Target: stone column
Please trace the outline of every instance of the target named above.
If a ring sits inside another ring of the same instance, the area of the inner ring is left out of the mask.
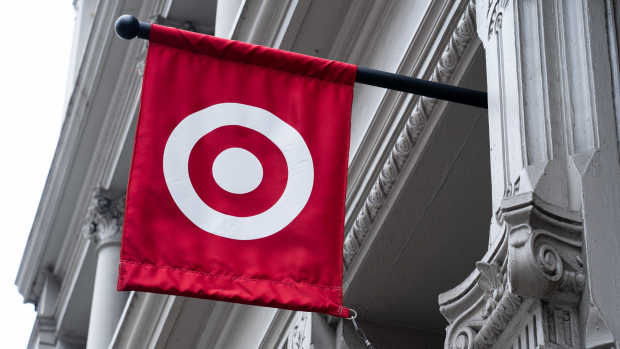
[[[91,240],[95,247],[97,256],[96,270],[86,349],[107,349],[111,340],[126,301],[126,294],[117,291],[116,287],[118,275],[118,267],[120,255],[120,242],[125,198],[124,195],[119,197],[113,195],[109,192],[102,189],[97,189],[94,195],[90,206],[84,231],[84,235]]]
[[[620,334],[620,167],[616,126],[619,120],[613,101],[618,95],[617,57],[613,16],[614,1],[564,0],[476,0],[477,32],[485,47],[489,100],[489,120],[493,215],[491,221],[489,250],[466,281],[439,297],[441,311],[450,323],[447,330],[445,348],[617,348]]]

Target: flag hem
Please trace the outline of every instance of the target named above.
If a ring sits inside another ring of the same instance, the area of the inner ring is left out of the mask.
[[[168,266],[164,266],[126,260],[121,260],[119,264],[119,275],[117,289],[121,291],[142,291],[227,301],[231,301],[236,303],[275,307],[294,310],[326,313],[338,317],[345,318],[349,316],[349,310],[342,305],[342,288],[337,286],[318,285],[301,282],[287,282],[238,276],[230,277],[200,271]],[[293,299],[295,303],[278,302],[273,295]],[[317,299],[322,299],[321,305],[317,305]]]

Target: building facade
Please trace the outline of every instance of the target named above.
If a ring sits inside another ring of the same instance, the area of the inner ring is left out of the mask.
[[[361,327],[377,348],[585,348],[608,349],[620,347],[620,73],[619,54],[620,4],[619,0],[272,0],[75,0],[76,26],[65,118],[56,152],[16,280],[25,301],[36,304],[37,315],[28,348],[287,348],[344,349],[365,348],[351,322],[315,314],[140,292],[123,293],[115,291],[124,203],[147,43],[141,40],[123,41],[114,36],[113,23],[118,16],[127,12],[147,21],[347,62],[424,79],[488,91],[489,109],[485,110],[358,84],[353,102],[344,251],[344,304],[357,310]]]

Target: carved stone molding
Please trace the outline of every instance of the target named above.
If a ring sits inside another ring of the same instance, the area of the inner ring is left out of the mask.
[[[538,349],[541,348],[555,348],[572,349],[583,348],[579,332],[578,315],[576,309],[573,307],[537,300],[531,302],[526,305],[520,315],[519,321],[513,323],[510,333],[504,333],[493,347],[500,348]]]
[[[477,303],[477,310],[468,322],[458,329],[451,342],[451,348],[466,349],[482,349],[491,348],[498,340],[520,309],[524,302],[524,297],[512,293],[507,282],[506,259],[504,259],[504,265],[499,265],[497,260],[491,263],[479,262],[475,264],[480,274],[478,285],[483,291],[483,295]]]
[[[506,291],[488,319],[481,324],[474,322],[467,326],[464,326],[458,330],[452,340],[447,341],[448,345],[447,348],[462,349],[485,349],[492,348],[516,315],[523,303],[523,298]]]
[[[579,344],[577,310],[585,286],[585,270],[581,259],[582,249],[582,226],[580,222],[574,222],[548,214],[529,201],[530,195],[518,195],[505,201],[497,214],[504,227],[505,238],[499,252],[492,258],[476,263],[478,278],[473,280],[469,291],[451,304],[442,304],[442,311],[450,323],[446,339],[446,348],[481,349],[507,347],[520,337],[516,325],[528,321],[539,321],[536,339],[538,344],[551,343],[560,345],[564,348],[577,348]],[[540,304],[542,314],[537,317],[531,314],[531,308],[533,303]],[[533,344],[534,339],[528,339],[528,343],[516,344],[518,348],[538,348]],[[461,308],[462,312],[455,318],[450,317],[457,313],[453,310],[445,311],[445,306]],[[531,334],[531,327],[526,326],[522,330]]]
[[[87,215],[82,230],[83,235],[94,243],[97,249],[109,244],[120,244],[125,204],[125,195],[118,196],[102,188],[97,188],[94,192],[89,206]]]
[[[490,348],[496,343],[498,339],[504,332],[519,310],[524,300],[524,298],[509,291],[505,291],[497,305],[483,324],[479,331],[475,336],[473,340],[475,348],[481,349]]]
[[[616,139],[612,115],[610,86],[615,86],[609,67],[617,47],[613,39],[617,13],[611,1],[528,1],[486,0],[478,5],[478,33],[486,48],[490,140],[494,217],[491,222],[491,249],[501,243],[501,253],[488,253],[468,279],[439,298],[442,312],[449,322],[445,348],[617,348],[619,308],[617,225],[619,194]],[[501,311],[500,302],[508,294],[516,296],[514,306]],[[502,315],[502,321],[493,323],[494,314]]]
[[[584,266],[581,258],[582,250],[582,225],[578,222],[573,222],[550,215],[533,205],[512,207],[505,209],[503,215],[508,227],[508,272],[510,284],[514,292],[523,296],[546,299],[552,296],[556,301],[559,299],[574,304],[579,301],[585,282]]]
[[[487,9],[488,29],[488,39],[490,39],[493,35],[498,33],[502,26],[503,15],[503,11],[508,4],[509,0],[489,0]]]
[[[375,181],[366,199],[345,239],[343,253],[345,269],[351,264],[360,250],[377,215],[385,203],[406,162],[409,158],[427,124],[429,117],[437,103],[436,99],[421,97],[418,101],[400,133],[393,148],[386,160],[378,177]],[[454,72],[467,48],[475,41],[476,35],[475,12],[475,1],[471,0],[468,4],[463,13],[431,76],[431,81],[448,82],[452,79]]]

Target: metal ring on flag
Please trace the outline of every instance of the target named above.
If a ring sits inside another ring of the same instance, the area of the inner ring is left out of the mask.
[[[304,208],[310,196],[314,180],[314,169],[311,154],[303,138],[297,130],[273,114],[261,108],[237,103],[221,103],[203,109],[188,116],[177,125],[168,138],[163,155],[163,172],[168,189],[175,203],[187,218],[202,230],[222,237],[239,240],[249,240],[267,237],[281,230],[292,222]],[[268,209],[254,216],[240,217],[225,214],[212,208],[202,201],[191,183],[188,166],[191,151],[200,139],[217,128],[231,125],[237,125],[252,129],[262,134],[277,146],[284,156],[288,169],[288,181],[280,199]]]

